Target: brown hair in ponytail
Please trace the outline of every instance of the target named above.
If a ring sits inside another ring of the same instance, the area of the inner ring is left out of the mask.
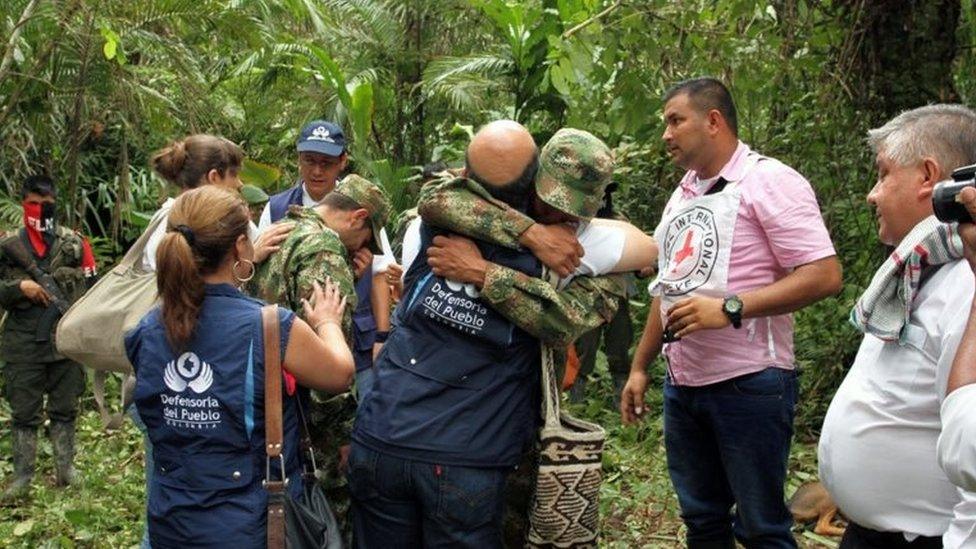
[[[210,185],[182,193],[176,200],[168,216],[167,230],[157,250],[157,287],[161,302],[162,318],[168,340],[174,351],[183,351],[192,336],[204,297],[204,284],[202,276],[217,271],[233,248],[239,236],[247,234],[249,220],[246,206],[240,197],[226,190]]]
[[[206,134],[196,134],[171,143],[154,154],[150,162],[152,167],[159,175],[172,184],[184,189],[192,189],[201,185],[211,169],[216,169],[221,176],[225,176],[228,170],[238,171],[245,155],[239,146],[224,138]]]

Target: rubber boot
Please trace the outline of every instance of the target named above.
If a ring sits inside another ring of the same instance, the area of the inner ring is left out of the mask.
[[[615,409],[619,409],[620,407],[622,391],[628,380],[630,374],[613,372],[612,374],[613,388],[613,400]]]
[[[63,487],[74,483],[76,474],[73,464],[75,452],[75,425],[73,421],[67,422],[56,422],[52,421],[50,425],[50,435],[54,456],[56,479],[56,484]]]
[[[15,427],[12,432],[12,447],[14,471],[12,480],[3,494],[3,500],[13,499],[26,494],[29,490],[31,481],[34,473],[37,445],[37,434],[35,428],[19,428]]]

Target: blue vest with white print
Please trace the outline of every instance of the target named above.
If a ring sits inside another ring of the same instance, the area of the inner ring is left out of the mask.
[[[147,497],[149,537],[152,547],[206,547],[263,548],[266,544],[267,492],[262,486],[266,467],[264,413],[264,348],[260,301],[246,297],[231,285],[208,285],[193,337],[185,352],[174,353],[167,340],[159,308],[153,308],[125,338],[126,351],[136,373],[135,404],[152,441],[155,467]],[[284,462],[290,495],[297,497],[301,491],[298,418],[295,399],[283,394]],[[294,316],[293,312],[279,308],[282,358]],[[272,476],[280,479],[280,465],[273,463]]]
[[[360,402],[353,434],[354,440],[379,452],[428,463],[476,467],[502,467],[516,465],[524,449],[532,442],[539,415],[540,342],[491,308],[473,285],[462,284],[433,275],[427,261],[427,251],[435,233],[426,225],[421,225],[421,250],[405,275],[404,299],[397,308],[392,332],[375,365],[373,387]],[[535,277],[541,274],[541,263],[530,253],[478,242],[482,255],[488,260]]]

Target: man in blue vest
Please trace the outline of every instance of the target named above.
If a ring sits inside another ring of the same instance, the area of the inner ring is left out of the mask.
[[[540,339],[564,342],[612,317],[622,289],[617,280],[604,277],[575,279],[563,290],[530,286],[542,274],[542,264],[531,252],[477,241],[476,257],[465,268],[480,270],[482,277],[443,277],[435,274],[444,238],[434,227],[421,224],[419,253],[406,269],[404,297],[395,314],[395,328],[377,361],[372,389],[362,398],[357,415],[348,470],[356,544],[360,547],[502,547],[503,484],[534,437],[539,407]],[[486,182],[485,191],[524,212],[529,209],[537,170],[542,180],[572,172],[579,175],[578,195],[602,194],[612,172],[612,158],[606,146],[571,161],[548,144],[540,159],[530,133],[512,121],[492,122],[477,134],[468,148],[467,175]],[[549,206],[575,219],[592,216],[596,208],[570,208],[549,202]],[[564,334],[547,331],[558,323],[539,321],[543,315],[575,320],[562,325]]]
[[[285,217],[291,205],[316,206],[333,190],[348,161],[347,142],[342,129],[335,123],[323,120],[317,120],[307,123],[302,129],[296,146],[299,157],[299,179],[293,187],[271,197],[260,218],[258,229],[262,231],[275,222]],[[357,278],[355,290],[359,300],[352,316],[353,326],[352,348],[358,377],[360,372],[368,371],[372,366],[374,345],[384,342],[388,327],[388,320],[384,318],[378,320],[384,331],[378,331],[371,296],[373,285],[373,256],[365,246],[353,256],[353,266]],[[389,310],[387,306],[379,310]]]

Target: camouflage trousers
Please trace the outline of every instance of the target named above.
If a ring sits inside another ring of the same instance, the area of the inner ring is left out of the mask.
[[[577,379],[569,391],[569,401],[576,403],[583,401],[588,380],[587,376],[593,372],[596,360],[596,355],[602,339],[603,349],[607,359],[608,368],[614,384],[614,407],[619,407],[620,392],[629,375],[630,367],[629,352],[633,342],[633,324],[630,315],[628,298],[620,298],[618,312],[611,321],[584,334],[574,344],[581,363]]]
[[[351,439],[351,430],[356,411],[356,401],[349,393],[341,395],[319,399],[317,395],[313,395],[308,420],[309,429],[316,466],[316,475],[323,488],[338,522],[344,543],[351,547],[352,523],[349,515],[351,504],[344,467],[343,452],[347,452]]]
[[[46,413],[53,422],[71,422],[76,419],[78,408],[78,399],[85,389],[85,377],[80,365],[67,359],[45,363],[8,363],[3,367],[4,393],[11,407],[14,428],[36,428],[43,423],[44,396],[47,395]]]

